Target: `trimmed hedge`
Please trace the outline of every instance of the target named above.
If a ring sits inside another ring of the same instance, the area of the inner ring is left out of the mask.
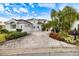
[[[13,33],[9,33],[6,37],[5,36],[6,40],[10,40],[22,37],[27,35],[27,33],[25,32],[11,32]]]
[[[8,33],[9,31],[5,29],[0,29],[0,33]]]
[[[23,30],[21,29],[17,29],[15,30],[21,32]]]

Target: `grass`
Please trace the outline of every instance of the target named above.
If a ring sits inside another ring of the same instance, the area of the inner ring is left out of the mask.
[[[3,33],[5,34],[0,34],[0,42],[2,42],[6,41],[5,36],[8,34]]]

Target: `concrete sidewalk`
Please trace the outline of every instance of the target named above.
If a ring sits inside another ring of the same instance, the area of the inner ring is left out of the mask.
[[[64,56],[73,56],[71,55],[76,56],[74,55],[79,56],[79,48],[70,48],[64,47],[62,48],[58,47],[54,47],[52,48],[35,48],[31,49],[33,48],[27,49],[28,48],[23,49],[25,48],[13,49],[0,49],[0,55],[5,56],[9,56],[7,55],[14,56],[22,56],[20,55],[24,56],[28,56],[26,55],[31,56],[39,56],[37,55],[42,56],[46,56],[44,55],[48,56],[52,56],[54,55],[57,56],[57,55],[61,56],[59,55]]]

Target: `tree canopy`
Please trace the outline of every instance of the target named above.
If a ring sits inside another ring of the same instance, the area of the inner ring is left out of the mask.
[[[69,6],[65,6],[63,9],[58,11],[54,9],[51,10],[51,19],[53,19],[49,22],[48,23],[47,25],[50,29],[50,27],[54,27],[53,28],[58,26],[61,30],[70,30],[71,26],[72,25],[74,21],[79,19],[79,14],[75,8],[74,10],[74,8]]]

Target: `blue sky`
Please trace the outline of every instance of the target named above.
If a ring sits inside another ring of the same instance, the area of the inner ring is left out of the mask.
[[[77,3],[0,3],[0,20],[1,20],[5,21],[10,19],[13,18],[19,19],[20,18],[24,19],[33,18],[37,18],[46,19],[50,19],[50,13],[52,9],[60,10],[58,9],[62,10],[65,6],[69,5],[67,6],[71,6],[75,8],[76,8],[77,11],[79,11],[79,4]]]

